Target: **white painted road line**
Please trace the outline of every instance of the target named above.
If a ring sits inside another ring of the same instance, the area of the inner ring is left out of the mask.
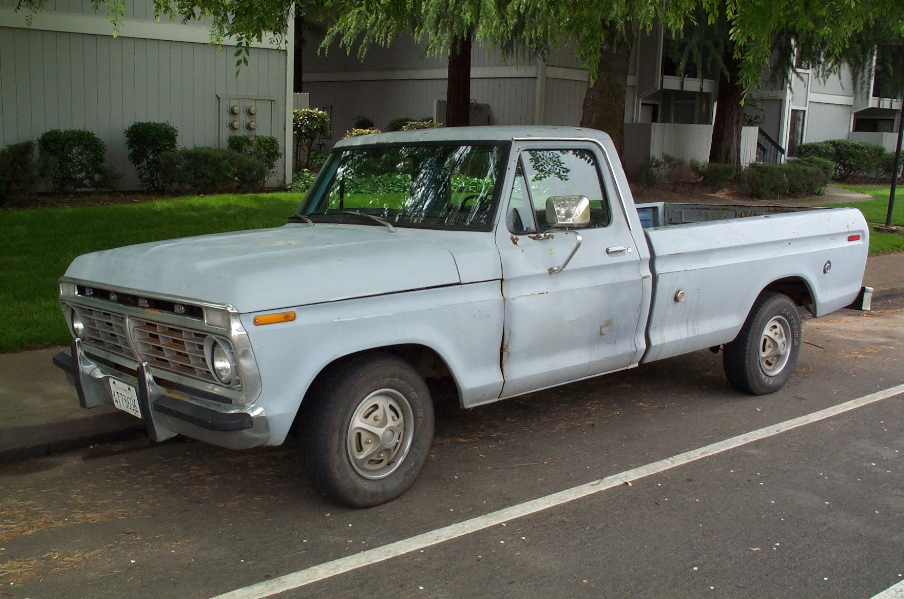
[[[903,581],[878,594],[870,599],[904,599],[904,581]]]
[[[589,496],[617,486],[669,470],[701,459],[715,455],[813,423],[904,393],[904,384],[897,386],[812,413],[658,461],[599,480],[555,493],[465,521],[428,532],[354,555],[321,564],[220,595],[212,599],[262,599],[432,546]],[[883,599],[904,599],[904,588],[896,591],[900,584],[887,591],[892,595],[877,595]]]

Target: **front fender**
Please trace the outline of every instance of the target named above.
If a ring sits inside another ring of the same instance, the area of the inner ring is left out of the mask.
[[[499,358],[503,327],[503,304],[499,280],[465,285],[457,285],[283,309],[296,312],[294,321],[258,326],[254,326],[254,317],[263,313],[244,314],[241,318],[249,336],[261,376],[261,391],[257,404],[265,409],[270,421],[271,433],[269,445],[281,444],[288,433],[302,400],[311,384],[322,370],[344,356],[371,349],[395,345],[414,344],[429,347],[445,361],[457,383],[463,405],[475,405],[498,397],[503,386]]]

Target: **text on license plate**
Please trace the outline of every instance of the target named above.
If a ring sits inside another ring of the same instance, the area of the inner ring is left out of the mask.
[[[109,379],[111,394],[114,406],[141,419],[141,412],[138,403],[137,392],[134,387],[111,378]]]

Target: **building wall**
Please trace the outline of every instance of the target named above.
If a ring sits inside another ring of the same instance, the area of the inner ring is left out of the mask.
[[[270,48],[252,48],[248,63],[237,76],[233,48],[211,46],[207,26],[154,23],[152,2],[128,3],[127,21],[116,39],[104,12],[96,13],[87,0],[58,0],[48,3],[46,10],[34,16],[33,27],[27,27],[22,13],[12,13],[9,0],[0,1],[0,146],[35,139],[49,129],[86,129],[98,135],[107,144],[107,160],[111,167],[124,175],[120,186],[125,189],[137,188],[137,177],[127,157],[124,130],[136,121],[168,122],[178,128],[180,147],[208,146],[225,147],[230,134],[252,134],[244,125],[253,120],[257,126],[255,134],[272,135],[286,148],[286,52]],[[285,162],[280,160],[272,184],[285,178]],[[234,105],[240,106],[241,114],[230,118],[228,108]],[[239,120],[240,130],[233,132],[228,126],[231,119]],[[246,112],[253,105],[258,113],[252,117]]]
[[[804,142],[816,142],[831,139],[847,139],[851,130],[851,106],[810,102],[806,118]]]

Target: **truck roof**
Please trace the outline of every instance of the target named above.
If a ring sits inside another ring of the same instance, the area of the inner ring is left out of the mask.
[[[518,139],[533,138],[562,140],[567,139],[592,139],[602,142],[610,142],[609,134],[591,128],[555,126],[478,126],[474,127],[443,127],[358,136],[342,140],[335,145],[336,149],[387,143],[410,143],[456,141],[512,141]]]

